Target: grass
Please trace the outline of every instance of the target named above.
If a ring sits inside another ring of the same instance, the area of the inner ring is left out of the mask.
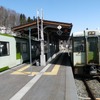
[[[0,72],[2,72],[9,69],[9,68],[10,67],[6,66],[2,68],[0,68]]]

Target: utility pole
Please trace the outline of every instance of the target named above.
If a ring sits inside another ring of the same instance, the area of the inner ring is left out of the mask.
[[[40,37],[39,30],[39,9],[37,12],[37,25],[38,37],[38,42],[40,39],[39,35]]]
[[[46,60],[44,52],[44,40],[43,27],[43,11],[41,9],[41,51],[40,60],[41,66],[45,66],[46,64]]]

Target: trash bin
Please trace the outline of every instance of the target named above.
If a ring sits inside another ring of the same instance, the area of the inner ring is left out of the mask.
[[[39,62],[40,61],[36,60],[36,66],[39,66]]]

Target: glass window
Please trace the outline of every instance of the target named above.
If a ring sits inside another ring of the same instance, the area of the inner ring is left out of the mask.
[[[9,43],[8,42],[4,42],[0,41],[0,56],[5,56],[9,55]]]
[[[81,37],[77,38],[74,38],[74,52],[84,52],[85,51],[84,38],[79,38]]]
[[[96,51],[96,50],[98,46],[98,42],[97,38],[93,37],[95,38],[91,37],[93,38],[88,38],[89,50],[91,52]]]
[[[20,46],[21,48],[20,44],[21,45],[20,43],[16,43],[16,53],[20,53],[21,51]]]
[[[23,43],[22,48],[22,50],[25,54],[27,51],[27,43]]]

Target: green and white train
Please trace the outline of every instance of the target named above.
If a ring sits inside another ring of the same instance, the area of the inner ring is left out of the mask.
[[[100,30],[85,30],[81,32],[77,32],[73,33],[72,38],[72,53],[71,58],[73,66],[74,73],[77,74],[83,74],[87,73],[94,74],[100,72]]]
[[[29,54],[30,56],[29,51],[29,43],[28,39],[16,37],[11,36],[7,35],[4,35],[0,34],[0,68],[4,68],[8,67],[10,68],[19,64],[21,64],[25,61],[29,60]],[[41,42],[37,41],[32,40],[32,58],[34,58],[38,56],[39,54],[40,56],[40,43]]]

